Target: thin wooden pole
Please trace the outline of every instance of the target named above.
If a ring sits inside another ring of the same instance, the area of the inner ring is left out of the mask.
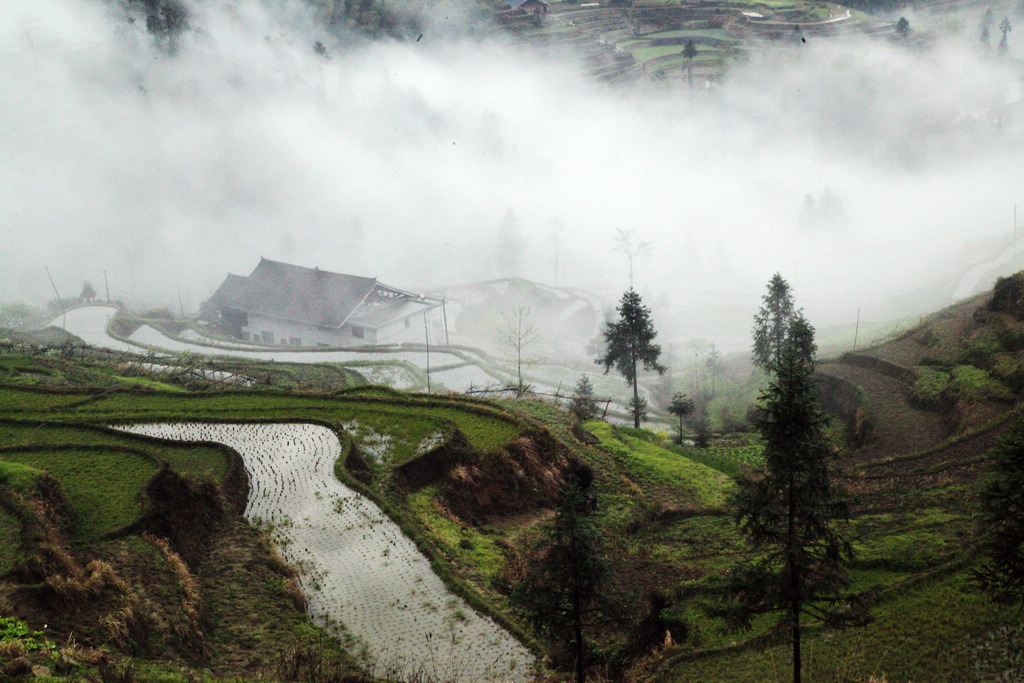
[[[430,369],[430,347],[429,330],[427,320],[427,312],[424,311],[423,316],[426,346],[426,369],[427,393],[431,394]]]
[[[446,313],[445,301],[446,300],[442,299],[442,309],[443,317],[445,332],[446,346],[450,346],[450,342],[448,326],[447,318]]]
[[[47,266],[44,266],[45,271],[57,297],[58,302],[62,310],[62,328],[66,329],[66,308]]]
[[[853,345],[853,351],[855,352],[857,348],[857,344],[859,335],[859,326],[860,314],[861,310],[858,306],[857,313],[856,323],[855,330],[855,337]]]

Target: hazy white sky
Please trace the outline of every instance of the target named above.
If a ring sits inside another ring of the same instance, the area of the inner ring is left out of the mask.
[[[462,39],[341,43],[317,29],[298,3],[271,14],[256,0],[193,4],[192,29],[173,58],[156,49],[142,24],[99,0],[3,0],[0,5],[0,238],[0,299],[47,295],[46,264],[66,295],[75,295],[87,278],[101,290],[105,270],[115,296],[134,290],[174,301],[179,286],[189,308],[210,294],[227,272],[247,274],[262,256],[419,287],[490,278],[502,274],[498,235],[510,209],[524,246],[517,274],[551,284],[554,278],[552,221],[562,224],[558,239],[564,284],[594,288],[614,300],[628,284],[626,261],[612,252],[615,230],[630,230],[653,245],[651,256],[637,260],[637,286],[680,334],[714,338],[746,329],[768,277],[780,270],[818,326],[854,319],[858,306],[885,316],[890,298],[957,274],[969,243],[1011,233],[1014,202],[1024,203],[1019,66],[984,59],[970,46],[950,40],[920,54],[877,40],[811,41],[799,51],[770,50],[735,69],[715,91],[611,88],[586,80],[572,62],[545,60],[522,46]],[[333,58],[324,61],[310,47],[317,37],[328,43]]]

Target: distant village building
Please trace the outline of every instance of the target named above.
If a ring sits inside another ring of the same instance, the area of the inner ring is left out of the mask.
[[[411,293],[380,283],[374,278],[358,277],[262,259],[249,276],[229,275],[203,307],[203,317],[213,323],[221,334],[244,340],[267,344],[299,346],[346,346],[411,342],[425,343],[426,328],[430,330],[431,343],[445,343],[443,301]]]
[[[541,16],[547,13],[549,8],[549,4],[548,0],[505,0],[511,11],[517,11],[527,15],[531,14],[539,24]]]

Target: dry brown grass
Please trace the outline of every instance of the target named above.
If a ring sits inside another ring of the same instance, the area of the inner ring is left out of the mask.
[[[20,639],[13,639],[8,641],[0,642],[0,661],[8,661],[26,655],[27,649],[24,642]]]
[[[119,577],[110,564],[102,560],[92,560],[83,571],[68,555],[70,565],[63,565],[67,573],[53,573],[46,576],[44,583],[58,601],[63,605],[70,607],[81,606],[101,593],[108,587],[113,587],[119,595],[125,595],[130,592],[126,583]]]
[[[122,649],[128,648],[132,642],[140,640],[139,635],[146,633],[146,623],[136,608],[136,604],[132,601],[127,600],[122,602],[120,608],[100,618],[99,624],[108,642]]]
[[[158,548],[162,554],[172,574],[183,591],[182,609],[186,618],[186,624],[178,624],[173,627],[176,635],[183,642],[195,642],[204,640],[201,628],[201,613],[202,595],[199,581],[192,573],[188,566],[181,557],[163,538],[147,533],[144,538]]]

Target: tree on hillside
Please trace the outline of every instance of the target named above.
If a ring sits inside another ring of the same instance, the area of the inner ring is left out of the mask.
[[[668,407],[668,412],[679,417],[679,433],[677,443],[682,443],[683,431],[683,422],[685,417],[693,412],[695,408],[693,400],[680,392],[673,395],[672,401]]]
[[[756,367],[770,371],[779,359],[792,321],[797,313],[794,307],[790,286],[780,274],[775,273],[768,284],[767,292],[762,298],[763,304],[754,318],[753,339],[753,363]]]
[[[909,34],[911,29],[909,21],[904,17],[901,16],[896,24],[895,29],[897,34],[902,38],[906,38]]]
[[[1007,435],[989,453],[991,460],[989,476],[980,494],[980,513],[979,517],[980,547],[983,559],[982,566],[973,573],[979,585],[996,603],[1015,604],[1024,609],[1024,420],[1018,420]]]
[[[800,360],[809,365],[813,365],[817,350],[817,345],[814,340],[815,331],[813,327],[802,313],[798,312],[790,323],[785,343],[788,347],[792,348]]]
[[[706,351],[704,360],[710,379],[710,387],[709,398],[714,399],[716,395],[716,378],[719,372],[722,368],[722,356],[713,341]]]
[[[596,419],[598,411],[597,404],[594,398],[593,386],[589,378],[586,374],[581,374],[579,379],[576,384],[574,390],[570,403],[569,410],[580,422]]]
[[[667,369],[658,362],[661,352],[660,345],[653,344],[656,332],[650,319],[650,311],[642,302],[640,295],[631,288],[623,295],[618,308],[619,320],[604,323],[603,335],[605,344],[605,354],[594,361],[603,366],[606,374],[613,366],[624,376],[628,385],[633,388],[633,398],[631,403],[634,419],[634,427],[639,428],[643,410],[646,404],[641,404],[638,388],[637,375],[639,366],[663,374]]]
[[[650,255],[651,246],[650,242],[634,239],[634,231],[618,229],[615,238],[615,244],[613,251],[621,253],[625,256],[628,262],[630,290],[634,285],[634,258],[641,256],[646,256]]]
[[[683,50],[682,55],[686,60],[687,66],[688,82],[688,86],[692,91],[692,60],[698,55],[698,51],[693,40],[689,39],[686,43]]]
[[[834,625],[866,623],[865,613],[849,606],[852,598],[844,593],[850,582],[844,564],[852,558],[853,550],[836,528],[837,522],[848,518],[848,506],[831,480],[828,463],[833,451],[824,433],[829,420],[819,405],[812,365],[796,343],[783,345],[771,383],[761,396],[757,425],[765,445],[765,469],[758,477],[738,481],[739,489],[732,502],[738,527],[758,553],[757,558],[734,568],[723,582],[724,593],[732,600],[712,611],[725,619],[728,626],[742,630],[751,628],[753,616],[769,613],[779,614],[780,627],[789,629],[792,645],[793,681],[801,681],[801,619],[806,617]]]
[[[522,364],[533,362],[532,358],[524,358],[524,353],[534,346],[543,342],[543,338],[537,330],[535,323],[531,319],[531,308],[524,306],[520,306],[511,311],[502,313],[505,324],[499,335],[498,342],[515,355],[517,367],[517,377],[516,394],[520,397],[525,394],[527,389],[522,377]]]
[[[1008,33],[1012,30],[1012,26],[1007,16],[1004,18],[999,26],[1002,36],[997,48],[998,54],[1005,55],[1008,50]]]
[[[524,610],[532,624],[539,630],[567,646],[573,659],[575,682],[582,683],[586,664],[586,643],[583,630],[601,614],[607,566],[601,555],[601,536],[588,514],[590,509],[580,479],[570,474],[553,521],[534,548],[535,561],[531,562],[525,576],[513,587],[511,601]]]

